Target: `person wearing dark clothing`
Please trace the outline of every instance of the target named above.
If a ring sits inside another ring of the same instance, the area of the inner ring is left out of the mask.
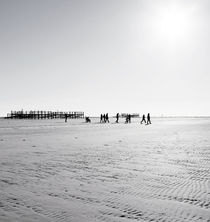
[[[129,114],[128,117],[128,122],[131,123],[131,114]]]
[[[107,115],[103,114],[103,122],[106,123],[106,116]]]
[[[150,124],[151,124],[150,113],[148,113],[147,118],[147,125]]]
[[[119,113],[117,113],[116,116],[116,123],[119,123]]]
[[[106,122],[110,123],[109,122],[108,112],[105,117],[106,121]]]
[[[146,125],[146,119],[144,118],[146,118],[144,114],[143,114],[141,122],[142,125],[143,121]]]
[[[91,122],[90,117],[85,117],[86,123],[90,123]]]
[[[68,118],[67,114],[65,112],[65,122],[67,122],[67,118]]]
[[[103,115],[101,113],[100,118],[100,123],[104,122],[103,121]]]
[[[128,123],[129,121],[129,117],[127,113],[125,123]]]

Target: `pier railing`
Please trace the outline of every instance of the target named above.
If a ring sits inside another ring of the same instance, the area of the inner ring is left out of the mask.
[[[73,119],[85,118],[84,117],[84,112],[76,111],[70,111],[66,112],[56,111],[57,112],[51,111],[26,111],[20,110],[22,111],[12,111],[9,113],[8,113],[6,118],[17,119],[50,119],[63,118],[67,117]]]
[[[131,114],[130,114],[132,118],[138,118],[139,116],[139,114],[137,113],[133,113]],[[121,113],[121,117],[126,117],[128,114],[129,113]]]

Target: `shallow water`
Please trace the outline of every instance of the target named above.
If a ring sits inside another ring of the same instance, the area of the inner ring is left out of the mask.
[[[76,221],[80,222],[93,221],[105,221],[109,222],[120,221],[210,221],[210,118],[159,118],[153,119],[153,124],[148,126],[139,124],[139,119],[133,120],[131,124],[99,124],[95,118],[92,124],[86,124],[81,120],[71,120],[66,123],[62,120],[0,120],[0,221]]]

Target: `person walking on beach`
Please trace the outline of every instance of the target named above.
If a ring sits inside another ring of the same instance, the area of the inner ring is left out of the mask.
[[[119,113],[117,113],[116,116],[116,123],[119,123]]]
[[[129,123],[129,115],[127,113],[125,122],[126,124]]]
[[[151,124],[150,113],[148,113],[147,116],[147,125],[150,124]]]
[[[100,123],[104,122],[103,121],[103,115],[101,113],[100,118]]]
[[[146,119],[144,118],[146,118],[144,114],[143,114],[141,122],[142,125],[143,121],[146,125]]]
[[[128,122],[131,123],[131,114],[129,114],[128,117]]]
[[[107,115],[103,114],[103,123],[106,123],[106,116]]]
[[[105,117],[106,121],[106,122],[110,123],[109,122],[108,112]]]
[[[67,122],[67,117],[68,119],[67,113],[65,113],[65,122]]]

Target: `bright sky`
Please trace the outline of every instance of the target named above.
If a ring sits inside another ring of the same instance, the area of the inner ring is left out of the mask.
[[[57,110],[66,111],[79,110],[84,111],[88,115],[97,115],[108,112],[112,115],[118,112],[139,112],[140,114],[149,112],[153,115],[210,115],[210,0],[204,0],[54,0],[0,0],[0,115],[4,115],[11,110],[23,109],[28,110]]]

